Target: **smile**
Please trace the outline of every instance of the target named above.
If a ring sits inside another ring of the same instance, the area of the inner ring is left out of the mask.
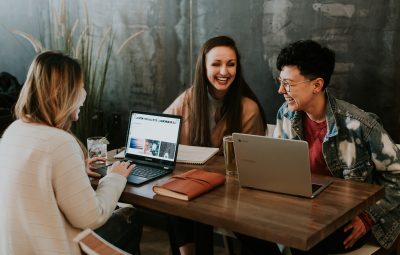
[[[227,83],[230,78],[231,77],[216,77],[217,82],[221,84],[227,84]]]
[[[285,99],[287,102],[291,102],[295,100],[291,97],[285,97]]]

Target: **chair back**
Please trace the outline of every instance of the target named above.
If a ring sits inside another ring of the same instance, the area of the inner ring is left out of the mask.
[[[266,136],[271,137],[273,136],[273,133],[275,129],[276,125],[274,124],[267,124]]]

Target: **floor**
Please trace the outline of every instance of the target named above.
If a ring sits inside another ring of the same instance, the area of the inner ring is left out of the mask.
[[[140,247],[141,255],[170,255],[169,239],[166,231],[158,229],[151,227],[146,226],[143,228],[143,232]],[[221,242],[217,242],[214,246],[214,255],[226,255],[225,249],[223,246],[222,240]]]

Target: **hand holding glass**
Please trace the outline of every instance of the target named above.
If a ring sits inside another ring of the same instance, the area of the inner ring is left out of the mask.
[[[89,137],[91,138],[87,138],[87,143],[88,155],[89,159],[95,157],[100,157],[107,158],[107,144],[109,143],[107,139],[104,137]],[[100,161],[95,162],[98,163],[104,163],[106,162]]]

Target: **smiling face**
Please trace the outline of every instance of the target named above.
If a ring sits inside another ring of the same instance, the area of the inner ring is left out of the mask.
[[[211,49],[206,55],[206,63],[207,77],[212,87],[210,92],[212,96],[218,99],[222,99],[228,91],[234,80],[236,75],[237,65],[237,57],[234,50],[229,47],[225,46],[218,46]]]
[[[300,71],[297,66],[291,65],[283,67],[280,73],[280,78],[283,80],[287,80],[293,84],[290,88],[290,93],[281,84],[279,87],[278,93],[283,95],[285,99],[288,104],[288,109],[291,111],[303,111],[308,112],[309,108],[313,106],[314,97],[316,90],[315,91],[316,86],[314,84],[317,80],[310,80],[300,74]],[[320,91],[318,88],[318,92]]]

